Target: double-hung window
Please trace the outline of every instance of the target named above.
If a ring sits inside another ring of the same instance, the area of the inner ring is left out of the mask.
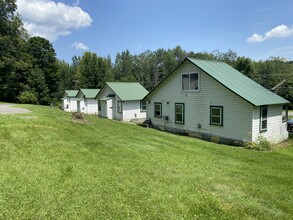
[[[221,106],[210,106],[210,124],[213,125],[223,126],[223,107]]]
[[[146,110],[146,101],[144,100],[143,99],[140,103],[140,110],[141,112],[145,112]]]
[[[197,73],[192,73],[188,74],[183,74],[182,77],[182,91],[197,91],[199,88],[199,74]]]
[[[175,103],[175,123],[177,123],[184,124],[185,112],[184,103]]]
[[[123,101],[118,101],[117,104],[117,113],[122,113],[122,107],[123,109],[122,102]]]
[[[102,101],[98,100],[98,111],[101,111],[101,102]]]
[[[260,109],[260,131],[266,131],[267,129],[267,125],[268,117],[267,119],[268,113],[268,106],[261,106]]]
[[[162,103],[155,102],[154,105],[154,117],[158,117],[161,118],[162,116]]]
[[[282,115],[282,122],[284,122],[288,121],[288,105],[287,104],[283,106]]]

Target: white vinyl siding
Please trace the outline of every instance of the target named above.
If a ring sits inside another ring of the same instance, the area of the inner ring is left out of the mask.
[[[68,112],[76,112],[77,110],[77,102],[75,97],[68,97],[67,99],[67,103],[65,107],[69,107],[67,108],[63,109]]]
[[[186,62],[185,64],[177,68],[177,70],[158,87],[148,98],[149,103],[147,103],[147,118],[152,120],[152,124],[160,126],[166,126],[179,129],[204,133],[240,140],[251,141],[252,137],[252,115],[253,107],[252,105],[235,94],[208,75],[189,62]],[[182,74],[196,72],[197,72],[199,77],[200,89],[198,92],[186,92],[182,91]],[[225,117],[223,117],[223,122],[224,126],[210,126],[210,106],[223,106],[225,113]],[[175,112],[174,107],[175,103],[185,103],[185,121],[184,125],[175,123]],[[164,122],[163,118],[154,117],[154,102],[158,102],[162,103],[162,116],[169,116],[169,120]]]
[[[113,90],[111,89],[107,86],[105,86],[99,93],[97,97],[96,98],[97,100],[101,99],[105,97],[108,97],[108,95],[113,94],[114,94]],[[111,119],[116,119],[117,116],[115,115],[117,114],[116,107],[117,100],[118,100],[116,96],[114,97],[113,97],[111,102],[107,101],[108,105],[111,105],[112,109],[112,112]],[[106,113],[103,111],[107,110],[102,107],[101,112],[103,112],[101,116],[104,117]],[[108,111],[110,110],[109,108]]]
[[[64,99],[65,106],[64,111],[71,112],[77,112],[77,101],[75,97],[66,97],[68,98]]]
[[[86,102],[86,106],[85,113],[88,114],[97,115],[98,113],[98,101],[95,99],[86,99],[85,102]]]
[[[138,121],[144,121],[146,118],[146,112],[142,112],[140,109],[140,100],[135,100],[133,101],[124,101],[123,106],[123,118],[120,120],[127,121],[136,120],[141,119]]]
[[[124,121],[130,121],[134,119],[140,119],[140,121],[144,121],[146,117],[146,112],[141,112],[141,105],[140,100],[128,101],[127,100],[123,101],[119,98],[117,94],[116,93],[115,97],[112,97],[111,101],[107,101],[108,106],[108,110],[104,105],[103,107],[103,103],[107,103],[105,101],[101,101],[102,105],[101,107],[102,107],[101,111],[102,115],[100,116],[105,117],[105,113],[102,112],[108,111],[108,118],[113,119]],[[110,94],[115,94],[113,90],[108,86],[105,86],[100,92],[97,98],[97,99],[101,99],[108,96]],[[118,111],[118,102],[121,102],[122,106],[120,114]],[[111,112],[112,116],[109,116]]]
[[[287,123],[282,121],[282,112],[283,106],[281,105],[269,105],[267,111],[268,116],[267,119],[267,128],[266,132],[261,132],[260,129],[260,108],[262,107],[257,106],[253,108],[253,132],[252,141],[257,141],[257,140],[260,135],[264,137],[270,141],[276,143],[278,143],[287,139],[288,137],[287,127]]]

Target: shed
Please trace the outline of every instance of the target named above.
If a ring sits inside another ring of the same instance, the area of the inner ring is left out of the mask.
[[[148,91],[139,83],[133,82],[107,82],[95,98],[98,100],[99,110],[99,115],[102,117],[124,121],[144,121],[146,117],[146,102],[141,100],[147,95]]]
[[[76,95],[77,101],[77,111],[86,114],[90,114],[97,115],[98,113],[98,103],[96,99],[95,98],[98,93],[99,93],[100,89],[80,89]]]
[[[78,92],[78,90],[65,90],[63,94],[62,103],[62,108],[64,111],[71,112],[76,112],[77,110],[77,101],[76,96]]]

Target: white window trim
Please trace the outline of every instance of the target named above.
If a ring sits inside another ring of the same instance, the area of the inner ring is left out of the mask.
[[[223,106],[210,106],[210,124],[212,125],[223,126]],[[220,116],[214,115],[212,115],[212,111],[213,107],[215,109],[220,109]],[[220,119],[220,123],[212,122],[212,118],[213,116],[215,117],[219,117]]]
[[[175,103],[175,123],[182,124],[184,124],[185,120],[185,103]],[[181,105],[182,107],[182,114],[181,112],[182,116],[182,121],[177,121],[176,118],[177,113],[176,110],[176,105]]]

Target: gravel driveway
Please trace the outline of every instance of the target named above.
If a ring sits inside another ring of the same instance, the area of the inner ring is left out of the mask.
[[[0,114],[20,114],[29,113],[32,111],[25,109],[12,107],[16,105],[10,104],[0,104]]]

